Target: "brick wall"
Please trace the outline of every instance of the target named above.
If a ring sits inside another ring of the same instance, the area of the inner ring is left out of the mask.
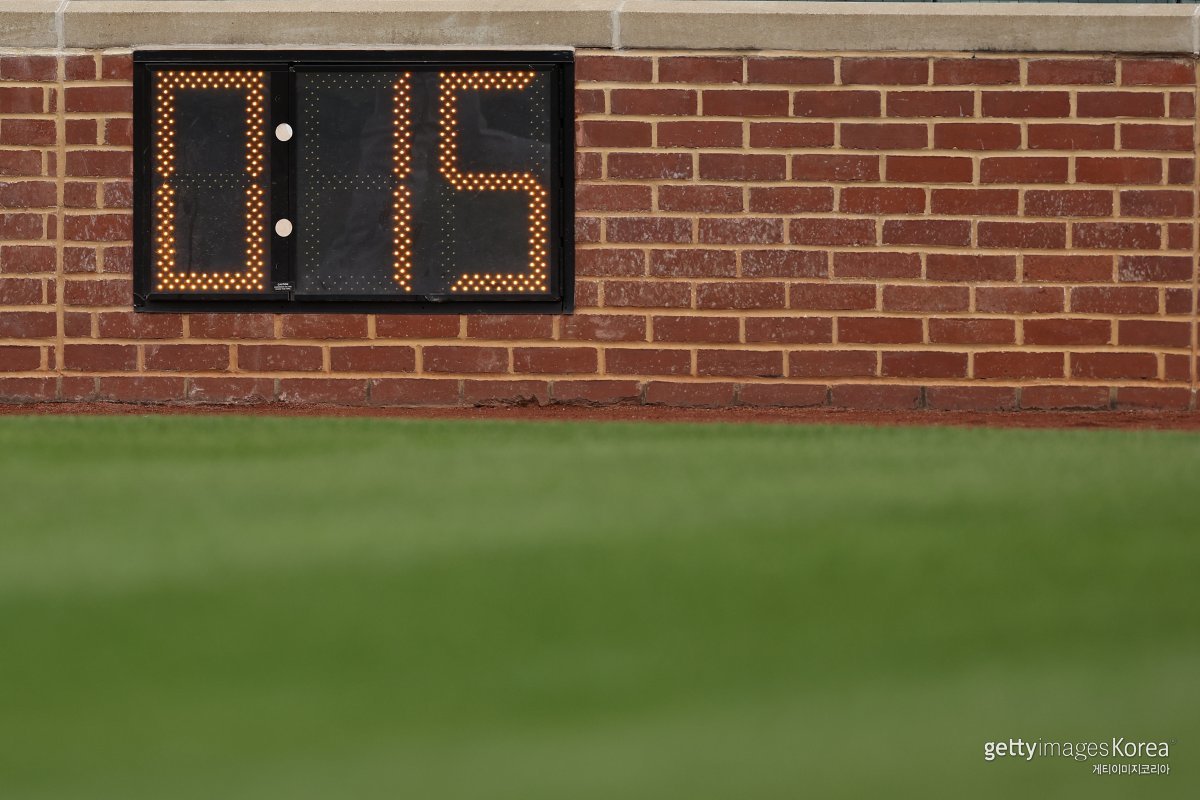
[[[504,316],[133,314],[130,305],[130,60],[125,54],[6,54],[0,57],[0,400],[283,401],[389,405],[509,402],[637,402],[688,405],[814,405],[993,409],[1142,407],[1194,409],[1197,382],[1196,147],[1195,63],[1192,59],[1031,56],[632,53],[584,52],[577,64],[577,313],[572,316]]]

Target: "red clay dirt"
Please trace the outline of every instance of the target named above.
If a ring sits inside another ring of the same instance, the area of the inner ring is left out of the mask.
[[[246,415],[312,417],[375,417],[421,419],[478,419],[536,421],[589,421],[715,423],[899,426],[940,426],[1026,428],[1082,428],[1200,430],[1200,411],[1043,411],[996,412],[809,409],[765,409],[751,408],[691,409],[635,405],[595,407],[558,405],[541,407],[537,406],[380,408],[325,405],[266,404],[258,405],[210,405],[99,403],[0,404],[0,416],[31,415]]]

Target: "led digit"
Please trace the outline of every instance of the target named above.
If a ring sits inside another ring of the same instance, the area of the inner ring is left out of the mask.
[[[439,72],[439,172],[454,188],[461,191],[501,191],[522,192],[528,195],[529,246],[527,272],[464,273],[451,287],[452,292],[544,292],[548,290],[548,190],[533,174],[526,172],[464,172],[458,166],[457,127],[457,94],[466,91],[520,91],[528,88],[537,74],[532,71]]]
[[[265,154],[265,77],[263,71],[175,71],[159,73],[155,98],[155,168],[161,180],[155,192],[154,211],[155,228],[154,253],[156,289],[166,292],[216,291],[223,292],[263,290],[266,270],[265,242],[266,220],[264,164]],[[175,101],[178,90],[234,90],[244,92],[246,129],[245,168],[248,183],[243,196],[245,219],[245,264],[241,271],[183,273],[177,270],[175,230],[176,192],[171,179],[176,176],[175,151]]]
[[[396,283],[406,292],[412,290],[412,196],[410,187],[405,183],[412,170],[412,135],[410,85],[411,73],[406,72],[394,85],[393,122],[393,170],[397,183],[393,193],[393,276]]]

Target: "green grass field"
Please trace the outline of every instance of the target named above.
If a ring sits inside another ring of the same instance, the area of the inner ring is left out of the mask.
[[[1200,797],[1200,436],[1185,433],[178,417],[0,418],[0,797],[4,800],[375,800],[766,800],[804,798]],[[1061,759],[983,761],[986,740],[1109,740],[1113,737],[1171,742],[1170,776],[1092,776],[1090,763]]]

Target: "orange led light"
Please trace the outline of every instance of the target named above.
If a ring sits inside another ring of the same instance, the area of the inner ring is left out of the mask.
[[[210,291],[255,291],[263,289],[266,272],[265,141],[264,109],[265,103],[265,73],[261,71],[239,70],[235,71],[171,71],[159,73],[156,79],[155,159],[156,169],[162,180],[155,192],[154,222],[155,228],[154,254],[157,290],[171,292]],[[175,95],[178,90],[237,90],[245,93],[246,151],[244,168],[250,184],[245,188],[245,264],[242,272],[181,273],[177,269],[175,235],[175,191],[171,178],[177,178],[175,160]]]
[[[412,201],[411,190],[404,182],[412,172],[412,140],[410,82],[411,74],[406,72],[393,86],[394,92],[393,124],[395,142],[393,146],[393,172],[397,180],[397,187],[393,193],[393,279],[406,292],[412,290]]]
[[[529,197],[528,211],[529,235],[528,271],[520,273],[470,273],[462,275],[450,289],[454,292],[544,292],[548,290],[548,189],[531,173],[464,172],[458,168],[457,131],[457,97],[462,91],[515,90],[520,91],[528,88],[536,76],[534,71],[473,71],[469,72],[440,72],[439,109],[439,172],[454,188],[461,191],[502,191],[525,192]]]

